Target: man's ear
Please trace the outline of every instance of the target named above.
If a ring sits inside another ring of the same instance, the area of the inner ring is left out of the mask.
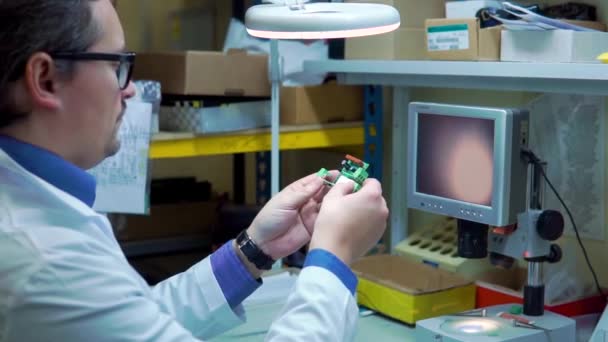
[[[55,110],[61,106],[61,101],[57,93],[58,86],[62,79],[59,74],[52,57],[46,53],[39,52],[32,55],[27,62],[24,75],[24,84],[30,98],[31,103],[33,107],[40,107],[49,110]]]

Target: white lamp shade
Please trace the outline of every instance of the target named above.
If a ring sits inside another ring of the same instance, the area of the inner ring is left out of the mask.
[[[295,9],[286,5],[269,4],[252,6],[246,13],[245,22],[249,34],[256,37],[276,39],[320,39],[343,38],[372,35],[393,31],[400,26],[400,16],[397,10],[390,6],[381,4],[347,3],[311,3],[303,5],[303,9]]]

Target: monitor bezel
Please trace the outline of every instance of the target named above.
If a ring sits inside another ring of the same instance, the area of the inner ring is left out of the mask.
[[[425,211],[495,226],[504,226],[512,223],[513,218],[509,211],[509,192],[511,177],[511,169],[513,138],[513,122],[514,110],[506,108],[500,108],[454,105],[431,103],[415,102],[410,104],[408,116],[408,207]],[[418,119],[420,114],[486,119],[494,121],[494,156],[493,191],[490,206],[467,202],[420,192],[416,191],[418,151]]]

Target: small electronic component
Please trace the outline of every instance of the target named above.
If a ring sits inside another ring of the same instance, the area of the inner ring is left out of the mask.
[[[361,160],[350,155],[346,155],[345,160],[342,161],[340,173],[336,179],[332,182],[326,179],[329,173],[328,169],[322,168],[317,174],[318,176],[324,179],[327,185],[332,186],[338,183],[345,182],[354,182],[354,187],[353,192],[357,192],[362,186],[364,182],[368,177],[369,175],[367,171],[369,164],[364,162]]]

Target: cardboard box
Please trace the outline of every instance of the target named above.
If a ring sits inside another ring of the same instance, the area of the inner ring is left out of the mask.
[[[606,31],[606,25],[603,23],[595,21],[572,20],[567,20],[563,19],[561,21],[571,24],[576,25],[603,32]]]
[[[445,18],[445,0],[426,0],[422,1],[418,0],[394,0],[394,7],[399,11],[401,18],[401,27],[408,28],[425,28],[425,20],[429,18]]]
[[[446,11],[446,18],[451,19],[473,18],[477,17],[477,14],[480,9],[485,8],[491,7],[498,8],[502,8],[502,1],[494,0],[469,0],[465,1],[448,1],[445,3]]]
[[[347,0],[344,2],[358,3],[377,3],[389,5],[395,7],[400,14],[401,20],[401,28],[425,28],[425,19],[430,18],[445,18],[445,9],[444,0],[374,0]]]
[[[351,38],[345,39],[344,55],[344,59],[349,60],[357,59],[366,60],[393,60],[395,56],[395,32],[391,32],[379,35]]]
[[[357,297],[359,304],[406,323],[413,324],[419,320],[446,314],[450,314],[473,309],[475,305],[475,287],[473,283],[454,274],[409,261],[400,257],[391,255],[377,255],[363,258],[357,262],[352,267],[359,279]]]
[[[282,125],[294,125],[328,123],[337,122],[359,121],[363,119],[363,88],[359,86],[352,86],[338,85],[334,82],[318,86],[306,87],[283,87],[281,91],[280,110],[280,120]]]
[[[422,60],[426,59],[425,30],[420,28],[401,28],[392,32],[381,35],[352,38],[347,39],[345,45],[345,59],[368,59],[391,60]]]
[[[352,38],[346,39],[345,46],[345,59],[403,60],[422,60],[426,59],[426,49],[424,28],[426,18],[441,18],[445,16],[445,8],[443,0],[348,0],[344,2],[361,3],[377,3],[389,5],[394,7],[399,11],[401,18],[401,27],[393,32],[380,35]]]
[[[149,240],[188,235],[207,235],[211,238],[212,228],[217,224],[218,218],[217,210],[219,203],[215,201],[204,202],[182,203],[155,205],[151,207],[149,216],[139,215],[114,215],[113,224],[116,234],[118,240],[125,241]]]
[[[134,78],[161,81],[162,93],[180,95],[208,95],[266,97],[270,96],[270,84],[268,73],[268,57],[264,55],[256,55],[237,50],[233,50],[226,54],[220,52],[210,51],[161,52],[139,53],[135,65]]]
[[[479,29],[479,21],[476,19],[427,19],[426,24],[427,58],[434,60],[486,61],[496,61],[500,60],[500,51],[501,45],[500,41],[502,28],[500,26],[483,29]]]
[[[408,29],[398,29],[395,33],[395,52],[393,60],[423,60],[427,59],[426,54],[426,49],[425,30],[423,29],[412,28]]]
[[[501,61],[520,62],[572,63],[599,63],[596,58],[601,54],[608,51],[608,33],[602,32],[582,32],[567,30],[525,31],[509,31],[505,30],[502,33]]]
[[[522,290],[527,278],[527,270],[520,268],[510,269],[512,270],[495,269],[484,274],[476,282],[476,308],[480,308],[497,305],[506,304],[523,304],[523,292]],[[549,303],[545,303],[545,309],[549,311],[569,317],[573,317],[602,312],[606,306],[606,302],[603,296],[598,294],[589,297]]]

